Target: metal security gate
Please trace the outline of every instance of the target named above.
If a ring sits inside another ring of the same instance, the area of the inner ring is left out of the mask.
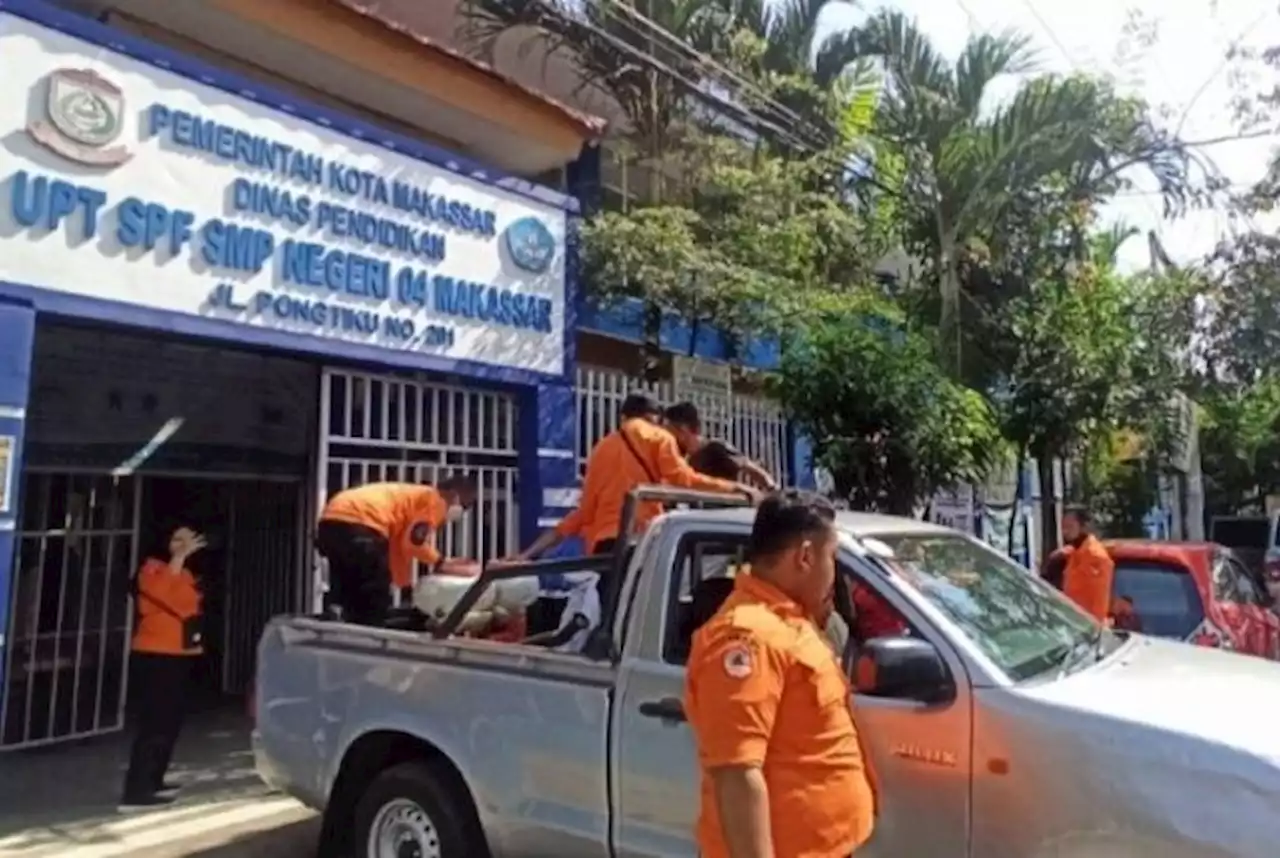
[[[511,394],[393,376],[327,369],[322,374],[317,508],[342,489],[379,481],[434,482],[459,472],[475,476],[479,489],[475,512],[463,521],[446,529],[439,545],[443,554],[484,560],[518,551],[519,519],[517,500],[517,403]]]
[[[779,405],[765,397],[736,394],[725,396],[702,394],[689,397],[698,406],[706,437],[728,440],[746,455],[763,465],[784,485],[790,483],[789,451],[786,420]],[[585,460],[594,444],[617,427],[621,405],[627,394],[634,391],[648,392],[665,405],[674,404],[675,392],[671,382],[647,383],[612,370],[579,367],[577,374],[577,452],[580,473],[585,467]]]
[[[129,580],[137,564],[140,492],[137,477],[28,469],[23,473],[23,503],[10,606],[11,629],[0,707],[0,748],[13,749],[49,744],[116,731],[123,728],[131,614]]]
[[[222,590],[221,689],[224,694],[240,695],[248,690],[254,676],[258,643],[265,625],[272,617],[301,609],[304,592],[299,575],[303,538],[307,532],[302,481],[243,481],[231,484],[225,551],[226,571]]]

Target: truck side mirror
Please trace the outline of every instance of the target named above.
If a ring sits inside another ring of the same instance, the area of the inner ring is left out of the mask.
[[[856,693],[876,697],[913,700],[929,704],[941,703],[953,698],[956,690],[954,681],[944,659],[934,645],[922,639],[904,636],[873,638],[861,646],[854,670],[854,684]]]

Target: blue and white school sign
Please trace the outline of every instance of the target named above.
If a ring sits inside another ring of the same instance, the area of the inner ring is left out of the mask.
[[[366,143],[297,116],[189,79],[12,14],[0,14],[0,67],[5,85],[0,95],[0,281],[156,311],[326,340],[546,374],[564,373],[566,210],[451,172],[377,143]]]

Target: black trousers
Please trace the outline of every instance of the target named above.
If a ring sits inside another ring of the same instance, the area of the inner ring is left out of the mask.
[[[317,548],[329,563],[329,601],[341,607],[344,621],[361,625],[384,626],[392,605],[391,587],[392,581],[389,563],[389,542],[381,533],[365,526],[343,522],[322,520],[317,527]]]
[[[186,714],[186,704],[193,667],[198,659],[190,656],[137,653],[132,655],[130,687],[137,699],[137,725],[124,786],[124,798],[129,799],[146,798],[161,790]]]

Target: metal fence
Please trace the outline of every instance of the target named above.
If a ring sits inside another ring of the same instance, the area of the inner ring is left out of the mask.
[[[327,369],[322,378],[318,488],[319,507],[340,490],[376,481],[436,482],[456,472],[475,476],[479,489],[474,513],[443,532],[439,547],[445,556],[472,557],[483,561],[519,550],[519,514],[516,491],[518,468],[517,431],[517,403],[511,394],[391,376]]]
[[[137,561],[139,488],[136,478],[94,474],[25,470],[22,508],[9,617],[11,621],[3,688],[0,692],[0,749],[37,746],[113,732],[123,727],[131,616],[129,582]]]
[[[696,403],[702,417],[704,436],[729,441],[745,454],[765,467],[784,485],[791,482],[787,422],[779,405],[764,397],[739,394],[717,395],[701,393],[679,397]],[[648,383],[613,370],[579,367],[577,371],[577,453],[580,475],[590,451],[599,440],[617,427],[621,405],[627,394],[634,391],[646,391],[665,405],[673,404],[677,397],[672,382]]]

